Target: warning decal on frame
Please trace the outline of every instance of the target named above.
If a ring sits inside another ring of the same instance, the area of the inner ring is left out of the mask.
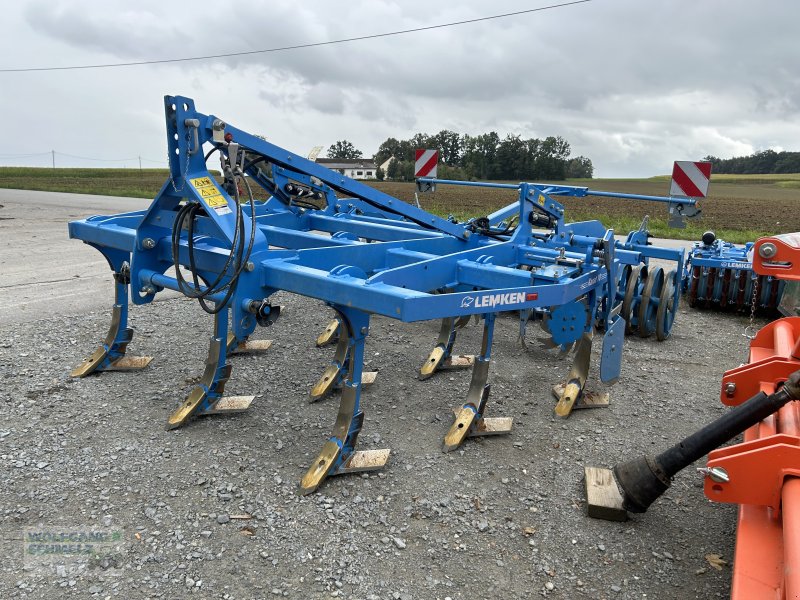
[[[208,186],[210,187],[198,188],[197,190],[203,198],[213,197],[211,196],[219,195],[219,192],[216,186]]]
[[[222,196],[213,179],[206,177],[195,178],[190,180],[191,184],[196,188],[206,205],[214,210],[219,215],[231,214],[232,210],[228,206],[227,200]]]
[[[215,208],[223,206],[227,206],[227,200],[221,195],[219,193],[206,197],[203,198],[204,202],[210,207]]]
[[[221,195],[218,193],[212,196],[203,198],[204,202],[210,207],[219,215],[223,215],[232,213],[231,209],[228,206],[227,200]]]
[[[195,178],[190,180],[191,184],[198,189],[216,185],[210,177],[201,177],[199,178]]]

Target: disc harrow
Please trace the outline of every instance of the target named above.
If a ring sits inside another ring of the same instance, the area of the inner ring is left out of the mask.
[[[717,239],[713,232],[709,231],[703,234],[702,241],[695,243],[686,263],[682,276],[681,288],[685,295],[690,307],[740,312],[759,312],[772,317],[776,314],[781,301],[786,282],[771,275],[760,275],[754,272],[752,266],[752,242],[739,246]]]
[[[419,179],[420,185],[465,185],[513,189],[518,200],[490,214],[462,223],[427,212],[196,110],[191,98],[167,95],[164,100],[171,174],[147,210],[109,216],[95,216],[69,223],[70,236],[96,247],[108,261],[115,278],[115,300],[110,331],[100,348],[72,374],[78,378],[116,368],[132,370],[146,367],[151,359],[125,357],[134,333],[127,323],[129,304],[147,305],[166,288],[197,300],[214,321],[202,378],[166,419],[167,428],[181,427],[200,416],[248,410],[255,396],[224,396],[235,352],[261,353],[269,348],[269,341],[249,339],[257,327],[280,326],[281,307],[269,302],[275,292],[284,291],[317,299],[334,311],[335,317],[316,340],[318,347],[336,343],[332,360],[309,394],[312,402],[338,394],[340,407],[330,436],[302,479],[299,491],[311,494],[330,476],[381,468],[389,458],[389,450],[359,451],[356,444],[364,422],[362,391],[376,376],[363,370],[365,345],[373,314],[407,322],[441,320],[440,334],[418,377],[425,379],[442,369],[463,367],[473,369],[465,401],[456,404],[454,420],[442,443],[445,452],[460,447],[468,437],[510,433],[512,418],[489,417],[491,349],[498,315],[507,311],[520,315],[520,338],[531,320],[540,321],[553,345],[564,352],[576,348],[574,362],[557,400],[556,413],[564,417],[581,404],[589,374],[592,341],[602,338],[599,380],[613,384],[620,374],[625,329],[663,339],[669,336],[679,295],[674,275],[650,264],[651,259],[674,262],[679,273],[683,267],[684,252],[650,246],[645,222],[622,243],[598,221],[566,222],[560,197],[620,197],[667,203],[672,219],[696,213],[693,199],[600,192],[581,187],[531,183],[505,184]],[[454,355],[457,333],[473,318],[484,325],[481,344],[474,355]],[[222,175],[213,177],[206,164],[216,153]],[[266,191],[267,201],[256,201],[253,186]]]

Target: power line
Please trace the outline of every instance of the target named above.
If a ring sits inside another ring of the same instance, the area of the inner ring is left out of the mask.
[[[159,164],[163,164],[167,162],[166,158],[161,160],[155,160],[142,156],[137,156],[121,159],[112,159],[81,156],[52,150],[46,152],[36,153],[12,154],[0,153],[0,159],[17,159],[44,156],[61,156],[75,159],[99,162],[129,162],[139,160]]]
[[[0,73],[78,70],[124,67],[159,64],[207,60],[240,56],[271,53],[324,46],[407,34],[456,26],[527,14],[590,2],[592,0],[575,0],[569,2],[483,17],[396,31],[311,43],[248,51],[237,52],[191,57],[112,63],[47,67],[7,68],[0,69]]]
[[[17,158],[37,156],[42,156],[52,154],[49,152],[44,152],[43,153],[39,153],[17,154],[0,154],[0,157],[7,158]]]
[[[121,162],[136,161],[137,157],[128,158],[122,159],[111,159],[88,157],[75,155],[61,152],[57,151],[54,151],[55,154],[68,157],[73,158],[92,161],[105,162]]]

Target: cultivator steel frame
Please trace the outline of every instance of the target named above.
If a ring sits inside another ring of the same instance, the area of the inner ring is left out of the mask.
[[[775,314],[780,303],[785,285],[784,281],[769,275],[759,275],[753,271],[751,259],[752,241],[741,247],[716,238],[713,232],[709,231],[703,234],[702,242],[695,242],[686,262],[682,278],[682,288],[691,307],[709,308],[747,312],[761,311],[770,314]]]
[[[650,246],[645,224],[621,243],[598,221],[566,223],[559,196],[599,195],[667,202],[673,218],[696,213],[695,200],[597,192],[579,187],[526,183],[507,187],[517,191],[519,200],[487,216],[463,223],[441,218],[319,165],[195,109],[191,98],[166,96],[165,105],[171,175],[147,210],[70,222],[69,233],[103,252],[116,278],[116,297],[111,329],[103,345],[72,374],[78,376],[116,368],[143,368],[150,359],[131,360],[124,355],[133,335],[127,324],[128,297],[136,304],[148,304],[165,288],[198,299],[215,320],[203,377],[168,420],[168,427],[180,427],[192,417],[247,409],[253,397],[222,397],[231,372],[230,355],[236,351],[260,351],[265,345],[248,339],[258,325],[271,325],[281,309],[268,301],[273,292],[282,290],[321,300],[334,309],[337,318],[316,341],[321,345],[336,341],[335,356],[310,395],[316,401],[340,387],[340,406],[332,434],[302,480],[301,491],[309,494],[331,475],[382,467],[390,451],[357,452],[356,445],[363,421],[361,390],[371,377],[363,372],[364,347],[373,314],[407,322],[442,318],[440,338],[420,374],[425,378],[443,367],[472,366],[472,378],[468,392],[445,439],[445,451],[458,447],[466,437],[509,432],[511,420],[487,418],[488,376],[496,314],[502,311],[520,311],[520,335],[531,319],[540,321],[549,336],[545,345],[567,351],[577,345],[575,362],[555,412],[566,416],[580,399],[588,376],[591,345],[595,330],[604,330],[600,380],[611,383],[619,377],[624,329],[668,337],[679,299],[677,276],[683,265],[683,252]],[[452,356],[456,332],[472,316],[483,320],[483,340],[475,357]],[[218,183],[205,164],[218,151],[224,181]],[[676,270],[667,275],[648,263],[652,257],[676,262]],[[263,188],[270,197],[264,202],[255,202],[251,183]],[[500,186],[491,184],[437,181],[441,184]]]

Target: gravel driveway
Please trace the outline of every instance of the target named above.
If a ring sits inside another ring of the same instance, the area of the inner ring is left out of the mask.
[[[513,435],[468,441],[459,451],[443,455],[440,443],[469,384],[469,371],[442,373],[420,382],[415,373],[436,339],[438,323],[406,324],[375,318],[367,346],[367,367],[379,371],[377,382],[363,393],[366,421],[359,441],[361,449],[391,447],[394,453],[383,472],[332,478],[308,498],[296,495],[299,478],[320,449],[334,421],[339,396],[309,405],[307,393],[332,356],[332,348],[315,349],[314,340],[331,316],[330,310],[308,299],[285,295],[276,298],[286,308],[277,324],[256,334],[275,343],[261,356],[236,356],[226,393],[258,395],[248,413],[199,419],[174,432],[163,429],[167,418],[201,373],[212,322],[191,300],[174,299],[131,309],[136,336],[128,352],[156,356],[150,368],[138,373],[107,373],[73,381],[67,374],[104,336],[110,315],[99,312],[4,325],[0,339],[0,371],[4,383],[0,399],[0,545],[0,598],[215,598],[237,600],[278,597],[378,599],[577,598],[711,598],[728,597],[736,508],[706,501],[700,477],[691,468],[677,477],[670,491],[646,513],[622,524],[592,520],[585,515],[583,465],[607,466],[642,453],[658,451],[723,413],[718,397],[721,374],[745,360],[744,317],[693,311],[682,306],[671,338],[665,342],[627,338],[622,376],[606,409],[576,411],[566,420],[555,419],[550,386],[566,376],[570,361],[532,346],[526,353],[516,343],[517,321],[506,317],[498,320],[490,378],[492,386],[489,415],[514,417]],[[75,575],[24,563],[24,532],[36,528],[97,528],[122,532],[120,552],[108,563]],[[459,336],[456,352],[474,352],[479,348],[480,328],[470,324]],[[716,571],[704,557],[719,553],[729,564]]]

